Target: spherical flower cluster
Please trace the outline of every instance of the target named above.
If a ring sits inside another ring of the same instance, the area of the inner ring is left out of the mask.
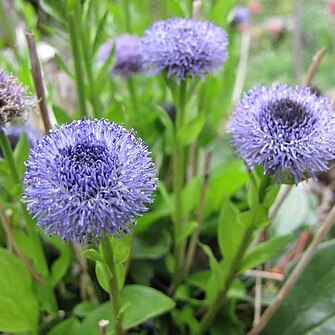
[[[156,22],[146,30],[142,39],[143,61],[143,66],[152,74],[156,74],[161,71],[167,71],[167,77],[176,77],[177,81],[185,80],[189,77],[203,77],[206,73],[215,71],[220,69],[223,63],[227,58],[227,46],[228,44],[227,35],[224,29],[209,22],[192,19],[171,18],[167,20]]]
[[[246,7],[240,6],[236,6],[233,11],[231,20],[231,24],[234,25],[248,24],[250,19],[250,10]]]
[[[141,139],[136,138],[134,131],[128,131],[121,126],[104,120],[93,120],[83,119],[49,132],[47,136],[32,149],[26,165],[27,169],[24,178],[24,183],[26,187],[23,198],[29,211],[33,213],[39,225],[48,234],[57,234],[65,241],[73,240],[79,243],[83,242],[96,241],[105,233],[119,237],[120,231],[128,233],[136,218],[147,210],[147,205],[153,201],[152,196],[156,188],[157,178],[157,173],[146,146]]]
[[[13,76],[8,75],[3,72],[5,71],[0,71],[0,129],[7,123],[15,119],[22,116],[29,111],[35,106],[35,102],[33,98],[27,95],[27,88],[22,86],[17,79]]]
[[[294,89],[283,84],[278,84],[270,87],[264,86],[254,88],[245,94],[242,100],[238,102],[233,112],[229,131],[233,137],[233,143],[242,159],[246,162],[250,169],[258,165],[263,165],[266,174],[275,176],[278,182],[288,182],[292,179],[296,183],[311,176],[315,178],[318,173],[328,170],[331,161],[335,159],[335,115],[328,100],[315,94],[308,88],[298,86]]]
[[[115,45],[115,64],[112,70],[111,75],[119,75],[124,77],[128,77],[134,74],[139,72],[143,70],[142,63],[142,54],[141,41],[137,36],[126,34],[117,37],[115,41],[109,40],[102,46],[99,52],[98,59],[101,61],[106,61],[112,51],[114,43]]]

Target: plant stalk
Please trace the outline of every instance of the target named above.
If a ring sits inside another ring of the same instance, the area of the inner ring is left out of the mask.
[[[204,334],[205,332],[211,324],[217,314],[223,303],[226,297],[226,294],[237,275],[244,255],[252,240],[252,236],[254,231],[253,225],[250,225],[246,230],[243,237],[240,247],[237,252],[233,260],[226,278],[222,288],[218,293],[216,298],[205,314],[201,320],[200,325],[199,334]]]
[[[80,112],[82,117],[88,116],[86,108],[85,95],[84,75],[82,67],[81,59],[82,59],[79,46],[79,36],[77,28],[77,24],[75,18],[75,12],[71,12],[67,14],[68,23],[68,27],[70,38],[72,53],[75,68],[77,93],[79,105]]]
[[[104,236],[101,243],[104,257],[108,270],[105,266],[106,271],[105,272],[108,282],[109,288],[109,292],[110,300],[112,305],[112,309],[114,321],[114,329],[115,335],[123,335],[122,324],[121,306],[121,302],[120,291],[117,276],[116,266],[115,265],[113,249],[107,236]]]
[[[185,80],[180,82],[178,95],[176,103],[177,108],[177,112],[175,126],[175,139],[173,157],[173,185],[175,200],[175,208],[173,221],[174,239],[175,246],[174,253],[175,264],[174,281],[174,289],[180,283],[183,272],[182,265],[183,267],[183,253],[185,241],[180,241],[180,237],[183,223],[183,217],[182,190],[184,185],[185,173],[185,169],[184,156],[185,154],[183,146],[179,141],[179,134],[184,124],[185,115],[186,95],[187,84]]]

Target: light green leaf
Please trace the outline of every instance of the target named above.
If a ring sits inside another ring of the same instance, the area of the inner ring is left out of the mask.
[[[25,167],[24,162],[28,159],[29,149],[30,148],[29,143],[27,137],[24,132],[22,133],[17,144],[16,144],[14,152],[14,158],[17,169],[20,177],[22,177],[25,170]]]
[[[109,292],[108,278],[106,276],[106,268],[110,275],[112,275],[107,266],[107,265],[100,262],[97,262],[95,266],[96,275],[100,286],[107,292]],[[125,276],[125,272],[124,265],[122,264],[115,264],[117,275],[118,284],[121,289],[124,284]]]
[[[11,253],[7,249],[0,248],[0,323],[0,331],[12,333],[28,331],[36,331],[38,326],[39,310],[38,301],[34,295],[32,281],[31,277],[28,271],[24,266],[19,258]]]
[[[252,250],[247,253],[244,258],[240,269],[240,273],[241,273],[260,264],[273,257],[280,251],[292,240],[292,236],[278,236],[280,237],[275,237],[265,242],[259,244]]]
[[[206,119],[204,114],[200,114],[199,116],[187,123],[179,130],[178,135],[178,140],[181,144],[186,145],[188,145],[198,137],[205,123],[205,119]]]
[[[228,198],[226,198],[223,203],[219,219],[218,230],[218,241],[221,253],[224,258],[226,262],[231,262],[235,255],[240,245],[241,240],[244,232],[245,231],[245,227],[237,222],[237,217],[239,213],[238,209],[234,206]]]
[[[251,226],[256,230],[256,229],[264,227],[269,223],[268,216],[268,212],[266,208],[264,206],[260,205],[256,205],[251,209],[247,211],[243,212],[238,215],[236,219],[238,223],[240,223],[243,227],[247,228]]]
[[[79,335],[80,324],[79,320],[76,317],[72,316],[59,323],[51,329],[52,330],[47,333],[47,335]]]
[[[147,320],[154,318],[167,312],[173,309],[175,305],[174,301],[169,297],[165,295],[161,292],[152,288],[146,286],[136,285],[128,285],[124,287],[121,293],[122,303],[125,308],[123,319],[123,327],[127,329],[131,328]]]
[[[211,269],[210,275],[206,289],[206,299],[208,304],[209,304],[213,301],[216,296],[218,291],[222,289],[222,287],[224,280],[224,272],[220,264],[215,257],[210,247],[206,245],[199,243],[201,247],[208,257],[209,259],[210,271]]]
[[[82,252],[82,255],[89,259],[93,260],[94,261],[98,261],[102,263],[104,263],[104,259],[102,255],[96,250],[92,248],[88,249],[87,249]]]
[[[201,189],[201,178],[202,177],[198,176],[189,181],[182,191],[183,212],[185,215],[190,213],[191,211],[195,209],[199,202]]]

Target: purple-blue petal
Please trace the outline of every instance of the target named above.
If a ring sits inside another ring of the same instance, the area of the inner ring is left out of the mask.
[[[24,178],[25,189],[23,198],[29,210],[37,220],[38,225],[43,228],[46,233],[59,235],[64,241],[72,240],[77,242],[96,241],[105,233],[119,237],[120,231],[129,232],[137,217],[147,210],[147,206],[153,201],[152,197],[157,185],[157,172],[151,158],[147,147],[141,139],[135,137],[135,131],[128,131],[121,126],[103,119],[99,120],[93,120],[83,119],[49,132],[47,136],[32,149],[26,165],[27,169]]]

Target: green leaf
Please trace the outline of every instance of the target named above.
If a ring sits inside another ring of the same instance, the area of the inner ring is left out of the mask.
[[[292,240],[292,236],[289,235],[285,236],[281,236],[272,238],[265,242],[259,244],[252,250],[246,254],[244,258],[240,269],[240,273],[242,273],[249,269],[254,267],[260,264],[273,257],[280,251]]]
[[[165,255],[169,252],[171,244],[171,239],[170,234],[166,231],[162,231],[159,235],[155,234],[143,234],[134,236],[133,244],[131,252],[132,256],[132,259],[140,260],[141,259],[158,259]]]
[[[85,250],[82,253],[82,255],[89,259],[93,260],[94,261],[98,261],[102,263],[104,263],[105,262],[103,256],[96,250],[92,248]]]
[[[173,123],[171,119],[165,110],[161,106],[157,105],[156,105],[154,110],[158,113],[158,117],[162,124],[164,125],[165,129],[165,136],[166,144],[169,150],[172,150],[172,148],[174,144],[174,127]]]
[[[159,291],[149,287],[138,285],[128,285],[124,287],[121,293],[121,297],[123,306],[125,306],[125,309],[123,317],[123,328],[128,329],[140,324],[145,321],[154,318],[167,312],[173,309],[175,305],[174,301],[170,298]]]
[[[18,170],[19,176],[22,177],[25,170],[25,167],[24,162],[28,159],[29,149],[30,148],[29,143],[27,137],[24,133],[22,133],[17,144],[16,144],[14,152],[14,158],[16,166]]]
[[[198,137],[205,123],[205,119],[206,119],[204,114],[200,114],[199,116],[187,123],[178,131],[178,139],[180,143],[184,145],[188,145]]]
[[[92,57],[94,57],[94,56],[102,42],[105,40],[103,40],[104,38],[103,31],[107,22],[108,15],[108,11],[106,11],[106,12],[101,19],[98,25],[97,31],[93,41],[92,52]]]
[[[48,333],[48,335],[65,335],[63,334],[70,335],[79,335],[80,324],[79,320],[76,317],[72,316],[59,323],[51,329]]]
[[[119,264],[126,262],[128,258],[130,253],[132,236],[131,234],[123,234],[119,237],[111,237],[110,240],[114,254],[114,261]]]
[[[331,240],[322,244],[319,248],[302,275],[282,305],[271,320],[267,328],[265,333],[273,335],[302,335],[333,334],[335,327],[335,309],[334,311],[335,295],[334,285],[335,279],[335,241]]]
[[[245,172],[245,168],[242,162],[238,161],[234,161],[230,163],[229,162],[229,166],[225,168],[220,167],[212,172],[209,178],[208,191],[207,195],[206,208],[210,208],[215,211],[219,210],[222,203],[222,199],[232,195],[247,183],[248,177],[247,173]]]
[[[57,105],[54,105],[52,106],[55,117],[58,124],[60,125],[73,122],[69,114]]]
[[[100,262],[97,262],[95,268],[97,278],[100,286],[107,292],[109,292],[109,289],[108,280],[106,276],[106,268],[109,273],[111,276],[111,273],[108,268],[107,265]],[[121,289],[124,284],[125,276],[125,272],[124,265],[122,264],[115,264],[117,275],[118,284]]]
[[[34,294],[31,276],[19,258],[11,253],[7,249],[0,248],[0,323],[0,331],[12,333],[28,331],[36,331],[38,326],[39,310],[38,302]]]
[[[71,249],[69,245],[65,244],[63,244],[60,257],[55,261],[53,263],[51,269],[51,282],[54,287],[63,277],[66,273],[71,263]]]
[[[259,228],[265,227],[269,222],[268,217],[268,212],[266,208],[264,206],[260,205],[256,205],[251,209],[247,211],[243,212],[238,215],[236,219],[238,223],[239,223],[244,227],[246,228],[252,226],[255,230]]]
[[[85,317],[92,313],[95,307],[90,301],[86,300],[85,300],[76,305],[73,311],[75,315],[79,316],[80,317]]]
[[[206,289],[206,299],[208,304],[209,304],[213,301],[216,296],[217,292],[221,289],[224,281],[224,272],[220,264],[215,257],[210,247],[201,243],[199,243],[199,244],[208,257],[209,259],[210,268],[211,272],[210,275]]]
[[[228,198],[226,198],[223,203],[220,215],[218,227],[218,241],[221,253],[224,258],[226,262],[231,262],[239,247],[243,234],[245,230],[245,227],[237,222],[237,217],[239,213],[238,209],[234,206]]]
[[[193,210],[195,209],[199,202],[201,189],[201,178],[202,177],[198,176],[190,180],[187,184],[182,191],[183,213],[184,215],[188,214]]]
[[[107,302],[102,304],[98,307],[93,310],[84,320],[81,325],[81,326],[78,332],[77,330],[77,335],[99,335],[99,333],[98,324],[100,320],[105,319],[110,321],[110,323],[107,328],[107,334],[110,334],[111,329],[113,328],[113,322],[112,307],[110,303],[111,302]]]
[[[177,244],[179,241],[180,243],[188,238],[192,233],[199,225],[196,221],[191,221],[186,224],[182,225],[182,228],[180,233],[176,240]]]
[[[64,1],[62,0],[54,1],[56,0],[40,0],[39,4],[45,12],[54,17],[60,21],[65,21],[66,19],[66,13],[64,3]]]

